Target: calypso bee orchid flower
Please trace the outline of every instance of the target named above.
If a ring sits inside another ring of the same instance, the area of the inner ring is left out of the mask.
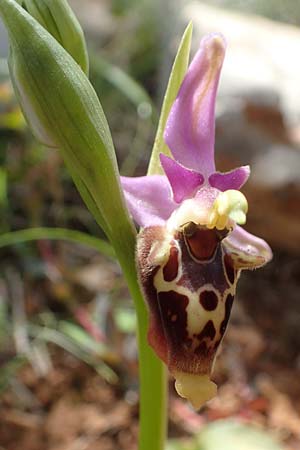
[[[245,224],[248,205],[246,198],[239,190],[247,180],[250,172],[249,166],[244,166],[225,173],[216,172],[214,158],[215,112],[215,98],[226,46],[224,39],[219,33],[204,36],[199,49],[190,65],[169,115],[164,136],[165,141],[171,151],[173,159],[161,153],[160,160],[165,175],[152,175],[134,178],[122,177],[122,183],[128,207],[136,223],[141,227],[138,238],[136,255],[140,281],[149,310],[150,321],[148,335],[149,343],[159,357],[165,362],[176,381],[175,386],[180,396],[187,398],[196,409],[216,394],[216,385],[210,380],[217,350],[223,338],[229,319],[238,280],[241,270],[259,268],[271,259],[272,253],[267,243],[242,229],[239,225]]]

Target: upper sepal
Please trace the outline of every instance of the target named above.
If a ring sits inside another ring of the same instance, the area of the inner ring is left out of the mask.
[[[224,39],[221,34],[214,33],[203,38],[199,49],[191,63],[169,115],[164,136],[167,144],[176,160],[186,167],[198,171],[207,176],[215,171],[214,154],[215,124],[215,102],[220,73],[224,57],[226,44]]]
[[[172,106],[175,100],[182,82],[186,73],[188,67],[190,50],[192,35],[192,23],[190,22],[186,28],[181,40],[171,71],[167,87],[164,98],[156,135],[148,169],[148,175],[162,174],[162,170],[159,158],[160,153],[170,156],[171,154],[169,149],[164,140],[164,132],[169,114]]]

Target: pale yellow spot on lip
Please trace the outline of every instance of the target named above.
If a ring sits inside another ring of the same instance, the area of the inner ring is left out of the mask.
[[[212,382],[207,374],[200,375],[181,372],[176,372],[173,374],[176,380],[175,383],[175,387],[178,394],[182,397],[187,399],[192,405],[196,410],[200,408],[205,403],[215,397],[217,393],[217,388],[216,384]]]
[[[169,257],[170,251],[170,244],[169,244],[172,238],[172,235],[167,234],[165,239],[163,243],[159,241],[160,242],[154,242],[151,247],[149,254],[149,259],[155,259],[155,263],[158,265],[162,265],[166,263]]]

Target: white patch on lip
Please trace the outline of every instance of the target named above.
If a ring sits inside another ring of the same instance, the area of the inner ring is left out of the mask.
[[[174,291],[179,294],[186,296],[189,300],[186,310],[187,314],[187,329],[188,335],[194,342],[195,348],[198,344],[194,336],[201,332],[208,321],[212,321],[216,330],[216,335],[212,342],[220,338],[220,327],[225,315],[225,300],[228,294],[229,293],[234,295],[234,286],[231,287],[222,294],[209,283],[201,287],[197,292],[193,292],[188,288],[182,285],[177,285],[176,279],[169,282],[164,280],[163,271],[163,266],[158,271],[154,278],[154,285],[158,293],[165,292]],[[204,309],[200,302],[200,293],[207,290],[215,292],[218,298],[218,304],[215,310],[211,311]],[[176,278],[180,277],[180,273]]]
[[[216,337],[218,337],[218,332],[221,323],[224,318],[225,311],[224,306],[220,292],[214,288],[211,284],[205,284],[194,295],[190,295],[189,298],[190,300],[187,307],[188,324],[187,329],[188,327],[189,337],[193,338],[202,331],[207,322],[210,320],[212,321],[216,330]],[[200,293],[205,291],[213,291],[216,295],[218,299],[218,303],[216,308],[212,311],[205,310],[200,302]]]
[[[161,266],[165,264],[168,261],[170,253],[170,246],[169,242],[172,237],[167,235],[163,242],[159,241],[154,241],[151,246],[148,258],[151,262],[151,260],[155,261],[155,265],[159,265]]]

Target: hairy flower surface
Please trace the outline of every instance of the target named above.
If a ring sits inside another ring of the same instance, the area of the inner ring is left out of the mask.
[[[242,269],[252,269],[263,265],[271,259],[272,253],[266,242],[248,233],[239,226],[246,222],[247,200],[239,190],[248,178],[250,170],[247,165],[225,173],[216,172],[214,154],[215,120],[215,98],[226,45],[223,37],[219,34],[212,34],[203,38],[199,49],[190,65],[168,118],[164,137],[174,159],[161,153],[160,159],[165,175],[155,175],[133,178],[122,177],[122,182],[128,207],[136,223],[141,226],[137,247],[137,261],[142,288],[149,307],[150,319],[148,338],[157,355],[165,362],[176,381],[175,386],[179,394],[189,400],[196,409],[215,395],[216,385],[210,380],[216,353],[224,335],[230,315],[239,274]]]

